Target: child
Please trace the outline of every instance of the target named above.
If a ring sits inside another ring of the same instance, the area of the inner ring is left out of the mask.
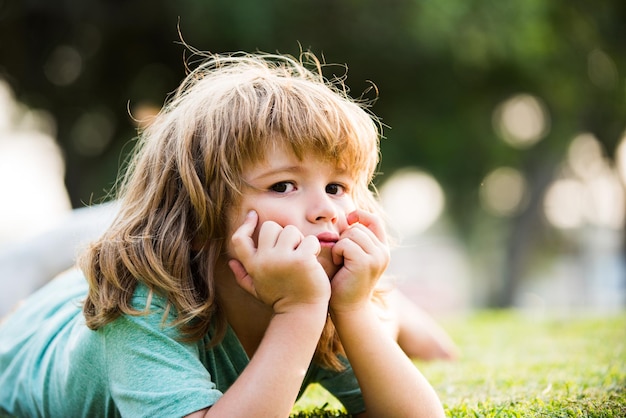
[[[379,321],[373,292],[388,263],[389,251],[377,204],[369,187],[377,164],[379,131],[375,122],[360,104],[350,100],[341,81],[324,81],[317,63],[316,71],[307,70],[302,63],[288,56],[239,55],[211,56],[185,79],[180,89],[141,137],[141,144],[122,183],[118,215],[108,229],[81,257],[79,270],[62,275],[26,300],[0,327],[0,411],[18,416],[288,416],[298,395],[312,381],[324,385],[354,416],[444,416],[435,392]]]

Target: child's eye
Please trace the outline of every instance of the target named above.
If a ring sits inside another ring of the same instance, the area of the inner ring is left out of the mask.
[[[328,184],[326,187],[326,193],[333,195],[342,195],[345,191],[345,187],[339,184],[333,183],[332,184]]]
[[[270,190],[277,193],[287,193],[294,190],[295,189],[295,185],[293,183],[285,181],[286,182],[280,182],[276,183],[271,186],[270,185]]]

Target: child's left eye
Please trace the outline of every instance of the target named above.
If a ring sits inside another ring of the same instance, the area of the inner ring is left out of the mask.
[[[326,186],[326,193],[333,195],[342,195],[345,191],[345,189],[343,185],[333,183]]]

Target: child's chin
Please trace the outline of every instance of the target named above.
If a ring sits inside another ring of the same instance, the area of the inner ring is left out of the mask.
[[[319,259],[320,263],[324,269],[330,281],[331,280],[332,280],[335,275],[339,270],[342,266],[343,265],[337,265],[333,263],[332,264],[332,260],[324,259]]]
[[[341,259],[341,263],[338,265],[333,262],[332,252],[332,248],[328,247],[322,247],[320,252],[317,257],[318,262],[320,263],[327,275],[330,281],[335,275],[343,265],[343,259]]]

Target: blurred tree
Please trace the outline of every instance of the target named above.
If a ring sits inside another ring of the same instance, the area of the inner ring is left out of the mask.
[[[543,195],[557,169],[572,138],[579,132],[592,132],[601,140],[608,151],[613,152],[625,126],[626,104],[624,93],[626,38],[626,8],[624,2],[602,1],[592,4],[579,1],[546,2],[539,0],[520,2],[473,1],[422,2],[416,13],[416,33],[421,48],[445,60],[454,72],[448,76],[457,89],[458,106],[452,105],[446,116],[457,125],[453,128],[440,117],[436,123],[420,121],[417,125],[445,131],[428,133],[430,141],[419,142],[424,145],[424,165],[432,164],[437,177],[443,180],[446,190],[453,190],[451,202],[455,217],[471,236],[478,237],[483,224],[476,219],[476,188],[486,171],[500,164],[520,168],[529,181],[529,203],[526,209],[510,220],[501,221],[500,227],[508,231],[504,265],[499,275],[502,279],[492,297],[492,304],[504,306],[511,304],[533,249],[539,245],[537,234],[541,231],[541,215]],[[532,148],[521,150],[509,147],[496,138],[497,133],[489,128],[491,113],[499,101],[520,92],[530,93],[542,99],[547,104],[551,128],[546,138]],[[429,146],[431,140],[437,138],[455,138],[453,149],[441,154],[443,147]],[[454,100],[453,94],[440,96],[433,91],[427,97]],[[599,54],[603,62],[595,63]]]
[[[136,128],[128,110],[137,117],[144,106],[159,107],[184,75],[183,57],[185,48],[179,44],[178,25],[185,41],[197,49],[216,52],[255,50],[298,54],[299,43],[332,63],[349,63],[349,84],[357,96],[374,81],[381,95],[374,110],[391,129],[384,131],[382,172],[387,175],[404,166],[419,166],[434,174],[446,190],[449,214],[469,244],[484,231],[486,219],[478,200],[478,188],[486,173],[503,164],[521,169],[530,181],[530,205],[512,219],[486,221],[509,235],[502,285],[493,296],[493,304],[510,305],[541,226],[541,198],[571,138],[580,131],[592,131],[612,153],[624,127],[626,55],[626,3],[621,0],[599,0],[592,3],[580,0],[498,2],[491,0],[389,0],[384,2],[369,0],[274,0],[263,2],[252,0],[111,1],[97,0],[27,0],[0,2],[0,74],[10,82],[21,102],[50,111],[57,121],[57,137],[65,153],[67,165],[66,183],[74,205],[100,199],[111,187]],[[491,122],[495,107],[517,93],[529,93],[543,100],[550,116],[550,130],[543,140],[528,149],[516,149],[501,141]],[[329,67],[328,72],[343,71],[340,67]]]

